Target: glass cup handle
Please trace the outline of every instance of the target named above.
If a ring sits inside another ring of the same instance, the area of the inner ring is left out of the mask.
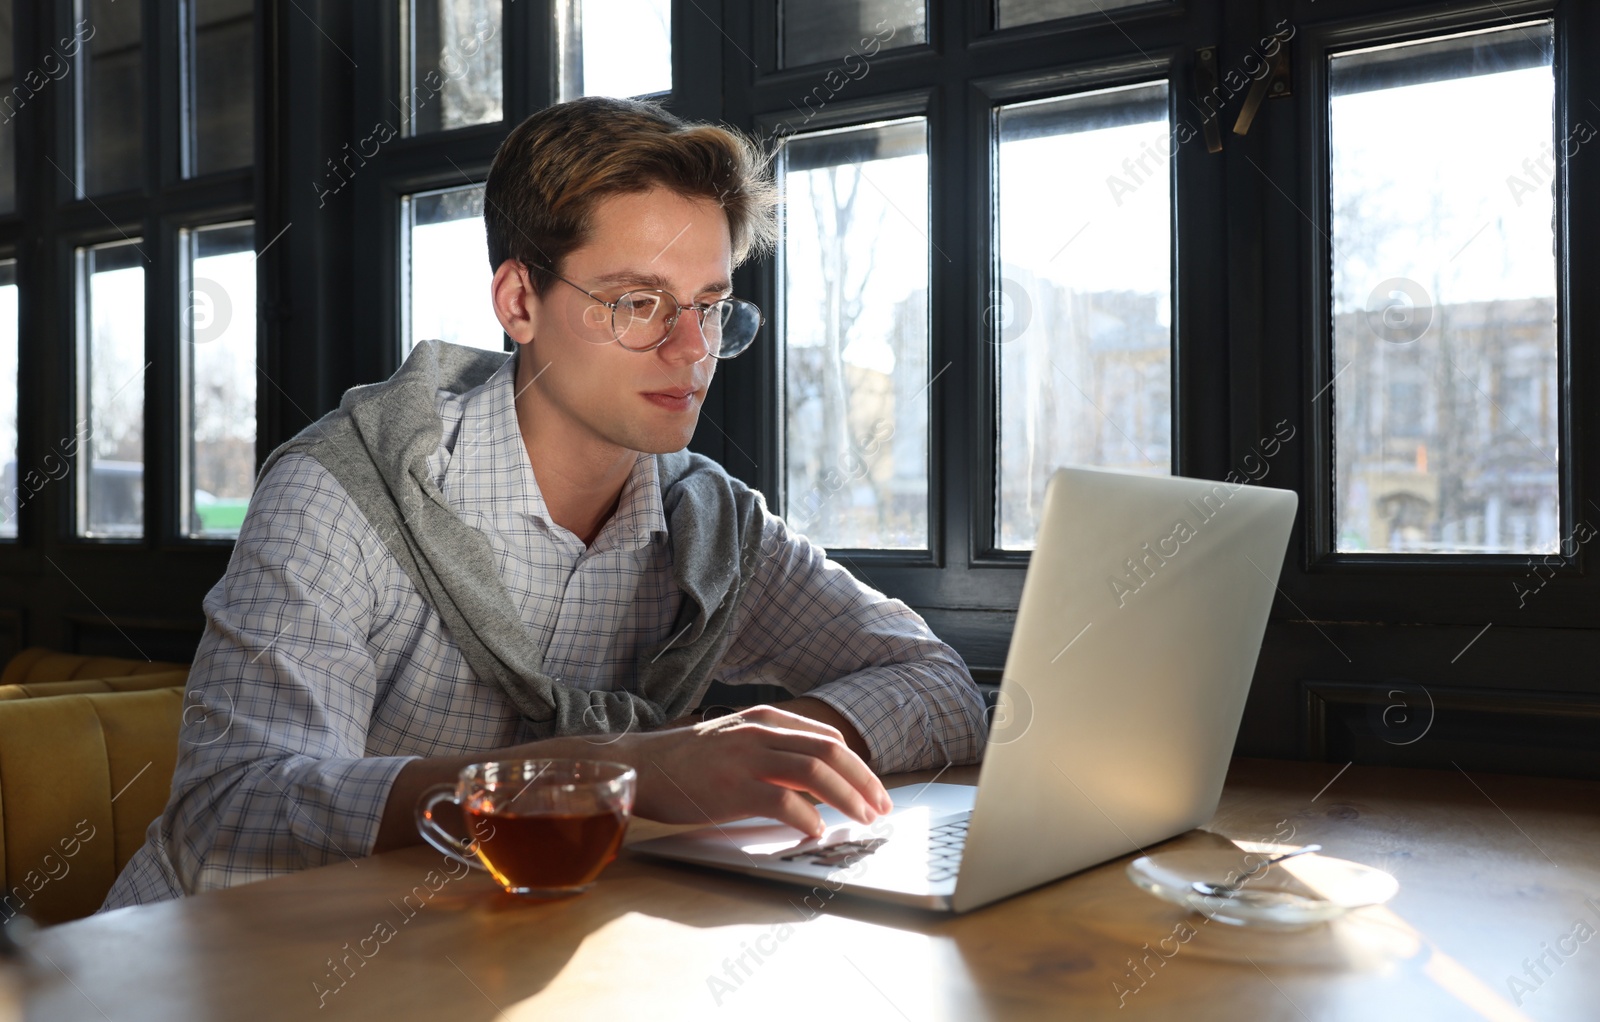
[[[442,853],[469,866],[481,870],[485,868],[477,859],[470,844],[464,844],[440,826],[433,818],[433,809],[440,801],[448,801],[458,805],[455,784],[439,784],[428,789],[422,793],[415,808],[415,820],[419,833],[426,842]]]

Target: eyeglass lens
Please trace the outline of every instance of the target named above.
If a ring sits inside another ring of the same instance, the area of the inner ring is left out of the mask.
[[[675,299],[663,292],[644,290],[626,293],[617,300],[613,318],[613,328],[618,341],[629,349],[648,349],[662,341],[675,323],[677,308]],[[729,298],[710,304],[700,316],[701,332],[706,341],[719,356],[734,355],[749,345],[760,325],[760,316],[754,305],[739,299]]]

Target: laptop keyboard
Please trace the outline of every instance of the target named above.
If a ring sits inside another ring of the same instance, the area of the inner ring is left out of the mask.
[[[928,880],[937,882],[951,878],[958,872],[967,835],[969,817],[965,816],[930,830],[930,858]]]
[[[929,830],[929,870],[927,879],[931,882],[947,880],[957,875],[967,836],[969,817],[964,816]],[[884,839],[839,842],[820,848],[790,854],[782,857],[786,861],[800,860],[812,865],[831,868],[846,867],[874,852],[884,843]]]
[[[858,841],[843,841],[806,851],[794,853],[781,857],[785,861],[801,860],[810,865],[828,867],[842,867],[851,865],[861,858],[874,852],[884,843],[884,839],[869,839]]]

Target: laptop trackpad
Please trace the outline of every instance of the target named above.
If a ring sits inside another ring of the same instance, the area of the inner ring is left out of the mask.
[[[694,836],[710,837],[715,833],[745,854],[786,856],[796,851],[843,841],[885,837],[891,830],[902,829],[913,821],[928,821],[972,810],[976,789],[973,785],[913,784],[887,790],[895,808],[869,825],[858,823],[833,806],[819,803],[816,807],[826,829],[818,839],[807,838],[788,825],[771,818],[748,818],[693,832]]]
[[[968,785],[915,784],[889,790],[895,809],[870,824],[858,824],[833,807],[818,805],[826,830],[818,839],[806,838],[787,825],[768,818],[751,818],[680,836],[678,840],[699,838],[702,854],[683,857],[722,860],[734,865],[741,858],[746,864],[780,873],[819,876],[843,870],[842,878],[855,885],[924,894],[950,885],[929,880],[930,852],[939,846],[933,829],[970,814],[975,788]],[[727,850],[719,854],[711,849],[717,846]]]

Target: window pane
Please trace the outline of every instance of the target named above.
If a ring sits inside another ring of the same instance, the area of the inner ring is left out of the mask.
[[[985,322],[998,360],[1000,413],[997,542],[1002,548],[1031,549],[1049,474],[1060,465],[1091,465],[1153,473],[1171,471],[1171,135],[1165,82],[1004,106],[997,111],[998,148],[996,194],[999,279],[992,287]]]
[[[250,165],[253,160],[253,44],[252,0],[191,0],[187,7],[192,34],[185,47],[190,59],[187,84],[187,174],[198,175]]]
[[[88,333],[80,338],[78,371],[80,387],[78,533],[85,536],[133,537],[143,535],[143,448],[145,344],[144,259],[136,240],[78,250],[86,282],[83,292],[87,309],[82,321]]]
[[[400,134],[413,135],[502,120],[503,114],[503,50],[501,38],[502,0],[402,0]]]
[[[17,437],[18,367],[18,289],[16,281],[16,261],[3,259],[0,263],[0,537],[13,538],[17,536],[17,514],[19,507],[19,481]]]
[[[996,28],[1007,28],[1057,19],[1089,15],[1101,15],[1109,17],[1109,12],[1161,2],[1161,0],[998,0],[996,11]]]
[[[670,0],[560,0],[558,15],[558,43],[561,56],[560,93],[563,101],[585,96],[638,97],[672,91]],[[711,22],[705,22],[708,40],[707,45],[721,45]]]
[[[1375,552],[1555,552],[1560,544],[1556,269],[1554,253],[1554,182],[1557,167],[1595,132],[1586,122],[1570,132],[1555,127],[1551,26],[1540,24],[1336,55],[1331,60],[1331,148],[1336,550]]]
[[[925,550],[928,546],[929,264],[926,120],[917,118],[850,129],[793,136],[783,150],[779,178],[785,196],[782,250],[784,292],[786,519],[790,526],[823,546]]]
[[[27,91],[16,89],[13,55],[14,42],[13,6],[10,0],[0,0],[0,215],[15,211],[15,126],[17,113],[27,100]]]
[[[256,268],[253,224],[245,223],[185,232],[185,250],[189,263],[187,297],[183,300],[181,320],[187,342],[188,438],[184,469],[186,534],[199,537],[236,537],[252,491],[256,465]]]
[[[882,49],[910,46],[927,42],[925,0],[785,0],[782,4],[782,63],[786,67],[825,63],[841,65],[845,74],[852,78],[865,76],[868,61]]]
[[[484,188],[480,185],[406,196],[402,203],[403,271],[403,355],[409,352],[417,340],[436,339],[498,352],[504,350],[504,332],[493,311],[490,292],[493,273],[487,268],[487,240],[482,215]]]
[[[143,98],[140,0],[87,0],[84,4],[94,30],[80,54],[82,75],[80,121],[82,144],[80,186],[92,195],[139,187],[143,179]]]

